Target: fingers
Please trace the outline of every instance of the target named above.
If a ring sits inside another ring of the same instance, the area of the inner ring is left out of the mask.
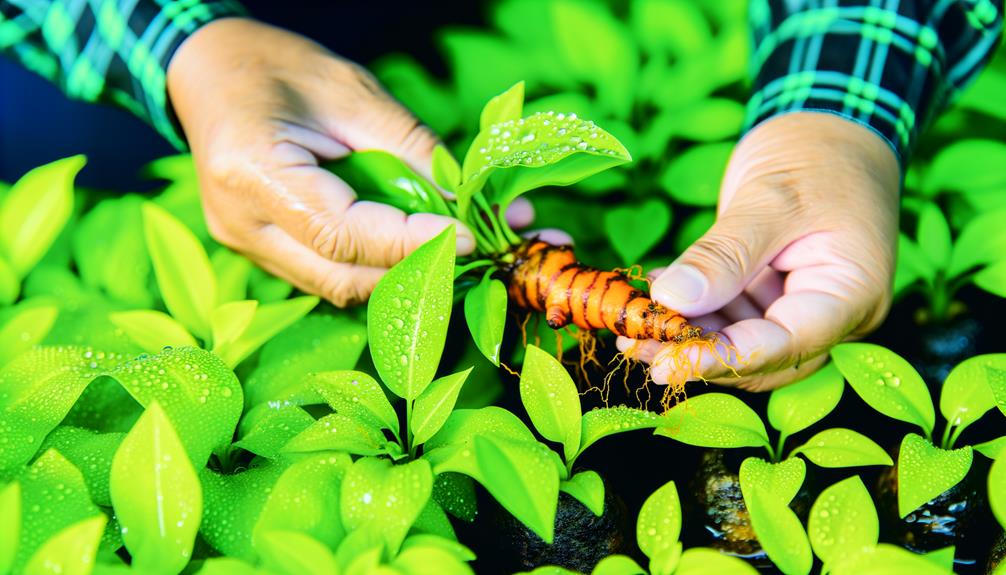
[[[512,201],[506,211],[505,216],[508,225],[512,228],[518,229],[527,227],[533,222],[535,214],[533,206],[527,198],[519,197]]]

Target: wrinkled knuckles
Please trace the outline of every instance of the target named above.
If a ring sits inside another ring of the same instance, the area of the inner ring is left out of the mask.
[[[337,307],[344,308],[359,304],[365,301],[369,295],[368,291],[362,290],[353,279],[349,270],[344,270],[328,274],[322,280],[318,293]]]
[[[692,262],[697,263],[700,269],[724,269],[736,277],[744,276],[744,271],[751,268],[752,254],[745,240],[728,231],[717,231],[714,227],[713,233],[707,234],[694,243],[688,254]]]

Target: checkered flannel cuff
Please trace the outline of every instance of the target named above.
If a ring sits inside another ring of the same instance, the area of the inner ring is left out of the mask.
[[[815,7],[793,8],[810,2],[752,0],[751,13],[756,39],[754,62],[757,72],[752,96],[748,104],[746,126],[748,130],[770,117],[796,111],[820,111],[836,114],[871,128],[889,143],[901,162],[907,161],[919,133],[979,71],[995,47],[1002,28],[1002,9],[991,0],[914,2],[893,0],[812,2]]]

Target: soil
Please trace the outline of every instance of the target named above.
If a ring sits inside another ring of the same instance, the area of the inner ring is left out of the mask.
[[[985,567],[987,575],[993,575],[996,569],[1006,561],[1006,532],[1000,530],[999,535],[996,539],[990,551],[988,560]]]

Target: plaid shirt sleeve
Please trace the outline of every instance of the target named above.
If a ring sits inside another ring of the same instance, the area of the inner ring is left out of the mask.
[[[907,162],[920,131],[977,75],[996,47],[1003,25],[1002,0],[751,0],[750,13],[755,40],[753,94],[748,104],[746,130],[769,118],[792,111],[823,111],[837,114],[871,128],[890,144],[902,163]]]
[[[0,0],[0,51],[18,60],[27,68],[58,84],[68,96],[88,101],[106,101],[122,105],[147,121],[178,149],[185,149],[185,143],[171,112],[166,92],[166,72],[168,63],[178,46],[200,26],[220,17],[243,14],[243,10],[234,0]]]

